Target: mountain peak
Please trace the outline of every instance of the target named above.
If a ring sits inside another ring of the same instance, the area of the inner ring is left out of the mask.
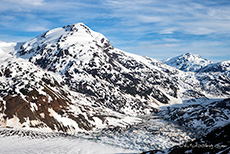
[[[64,27],[68,27],[77,26],[75,27],[82,26],[86,26],[87,28],[86,24],[82,23],[84,22],[78,22],[80,23],[75,23],[64,26]]]
[[[194,58],[203,58],[199,55],[197,54],[193,54],[190,52],[186,52],[188,53],[183,54],[177,57],[181,57]]]
[[[194,71],[194,72],[206,66],[211,63],[212,63],[212,62],[208,60],[203,58],[199,55],[191,54],[193,53],[190,52],[183,54],[176,57],[170,58],[169,59],[162,61],[168,65],[175,67],[183,71]]]
[[[88,31],[88,32],[92,31],[90,28],[83,23],[79,22],[81,23],[70,24],[66,26],[62,27],[64,29],[68,31],[78,31],[78,29],[84,29]]]
[[[74,24],[71,24],[63,27],[52,29],[33,39],[25,43],[21,48],[16,54],[16,55],[21,57],[22,58],[30,58],[34,56],[35,55],[40,54],[40,56],[44,55],[44,51],[48,51],[50,56],[52,56],[50,58],[56,54],[60,50],[66,50],[70,49],[72,51],[76,49],[82,49],[84,52],[85,47],[94,48],[98,47],[103,48],[109,48],[107,47],[113,48],[108,40],[103,34],[96,32],[92,30],[83,23],[78,23]],[[45,50],[49,48],[51,50]]]
[[[184,55],[190,56],[194,55],[190,52],[185,53]]]

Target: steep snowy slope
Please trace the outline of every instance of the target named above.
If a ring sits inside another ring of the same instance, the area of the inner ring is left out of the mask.
[[[176,57],[167,59],[167,60],[162,61],[166,64],[181,70],[184,71],[190,71],[195,72],[200,69],[208,65],[209,64],[213,63],[212,62],[206,59],[205,59],[198,55],[194,55],[190,53],[186,53]]]
[[[29,128],[51,131],[58,131],[70,133],[76,133],[80,131],[89,131],[101,128],[107,127],[108,125],[117,126],[121,125],[124,126],[133,122],[138,118],[132,118],[112,111],[99,106],[99,107],[92,106],[94,99],[78,93],[70,92],[68,88],[59,84],[50,73],[42,70],[33,64],[23,59],[13,57],[1,51],[0,55],[6,57],[0,59],[1,64],[0,67],[0,125],[5,127],[24,128],[31,129]]]

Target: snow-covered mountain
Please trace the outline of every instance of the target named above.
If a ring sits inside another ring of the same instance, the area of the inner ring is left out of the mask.
[[[218,63],[214,63],[208,60],[203,58],[198,55],[194,55],[190,53],[186,53],[186,54],[181,55],[164,61],[164,63],[175,68],[180,69],[183,73],[177,76],[181,78],[180,80],[184,80],[186,78],[191,78],[191,75],[195,77],[191,80],[185,82],[190,82],[191,86],[195,89],[201,86],[201,89],[207,94],[201,93],[210,98],[214,98],[223,94],[228,97],[230,93],[229,92],[229,88],[224,86],[226,83],[230,83],[229,74],[230,76],[229,70],[230,70],[229,66],[229,61],[220,62]],[[183,76],[184,72],[185,72],[187,72],[187,76],[182,78],[179,76]],[[194,97],[196,98],[196,96],[200,95],[200,94],[192,92]],[[188,88],[184,88],[188,90],[184,93],[191,92]],[[195,81],[198,80],[198,83],[193,81]],[[198,91],[200,90],[196,90],[194,91]],[[182,85],[185,83],[181,84]]]
[[[203,58],[199,55],[195,55],[191,53],[185,53],[187,54],[183,54],[176,57],[170,58],[166,60],[163,60],[164,63],[168,65],[176,68],[183,71],[188,72],[188,71],[200,73],[211,73],[216,72],[223,73],[228,76],[229,76],[230,68],[230,61],[224,61],[215,63],[206,59]]]
[[[105,124],[105,121],[99,116],[100,124],[95,124],[96,122],[92,115],[97,115],[100,110],[114,112],[113,116],[122,120],[119,116],[130,116],[145,115],[158,112],[158,106],[181,103],[185,100],[202,99],[207,99],[210,97],[229,97],[230,88],[230,81],[228,77],[221,75],[211,75],[207,74],[197,75],[191,72],[184,72],[153,59],[132,54],[122,51],[113,47],[107,38],[101,34],[93,31],[82,23],[78,23],[51,30],[23,44],[20,48],[12,54],[19,58],[11,57],[4,61],[2,66],[3,82],[2,90],[9,86],[8,91],[4,90],[1,91],[2,100],[7,102],[5,104],[6,111],[10,101],[5,101],[10,93],[9,88],[14,86],[12,96],[18,95],[31,107],[35,106],[35,109],[32,108],[32,113],[37,112],[41,113],[39,106],[43,102],[51,102],[59,99],[54,97],[59,95],[61,99],[57,110],[52,109],[55,113],[56,121],[65,114],[68,122],[61,120],[60,128],[64,124],[72,126],[71,121],[82,121],[87,126],[81,128],[85,130],[91,130],[100,126],[105,128],[109,123]],[[14,118],[15,115],[19,119],[19,123],[22,124],[27,120],[21,120],[15,110],[3,120]],[[88,106],[90,113],[83,111],[79,112],[79,106]],[[54,103],[47,103],[46,112],[47,115],[52,114],[49,105]],[[73,127],[77,130],[82,125],[78,123]],[[78,110],[78,114],[85,115],[83,116],[76,115],[74,109]],[[70,111],[74,113],[74,117],[66,113]],[[46,89],[51,89],[54,94],[50,94]],[[42,99],[37,99],[38,95],[44,95]],[[48,127],[58,131],[58,127]],[[104,114],[105,119],[112,116]],[[66,109],[61,108],[66,105]],[[9,113],[4,110],[4,114]],[[86,115],[80,112],[86,112]],[[35,118],[29,118],[30,121]],[[137,120],[134,118],[131,121]]]
[[[42,68],[55,73],[59,73],[62,79],[60,82],[67,85],[71,90],[92,96],[100,103],[116,111],[125,113],[130,112],[138,113],[134,110],[139,110],[138,112],[149,113],[155,110],[154,107],[156,107],[159,103],[166,104],[170,103],[171,98],[177,99],[177,90],[179,89],[175,82],[165,73],[153,68],[151,61],[143,57],[126,53],[113,47],[110,43],[103,35],[91,30],[80,22],[79,24],[70,25],[52,30],[49,31],[24,44],[16,54],[19,57],[26,59]]]
[[[181,70],[184,71],[191,71],[195,72],[200,69],[208,65],[209,64],[214,63],[210,61],[201,57],[202,56],[191,54],[193,53],[185,53],[187,54],[183,54],[176,57],[170,58],[166,60],[162,61],[165,63],[166,63],[166,64]]]
[[[215,64],[210,61],[206,60],[198,56],[188,53],[175,58],[171,58],[164,63],[154,59],[133,54],[114,48],[105,36],[92,30],[82,23],[78,23],[50,30],[16,48],[16,44],[12,45],[13,48],[0,48],[0,125],[3,127],[13,127],[43,131],[49,131],[69,133],[70,134],[82,132],[92,133],[97,138],[104,139],[119,138],[119,146],[124,143],[131,143],[130,138],[136,141],[131,147],[138,147],[144,149],[156,147],[160,146],[166,148],[184,142],[184,138],[191,139],[194,135],[187,135],[184,129],[189,127],[202,130],[209,131],[222,122],[228,122],[229,110],[221,107],[217,102],[213,102],[212,99],[217,99],[229,98],[230,94],[230,80],[227,73],[229,65],[221,65],[227,69],[221,69],[221,71],[204,71],[210,66]],[[135,144],[140,140],[146,137],[146,133],[152,133],[151,139],[139,145]],[[164,118],[164,120],[154,120],[153,114]],[[173,104],[182,104],[177,108],[173,108]],[[202,128],[196,127],[195,123],[200,123]],[[157,141],[162,145],[149,143]],[[138,132],[137,138],[131,138]],[[163,106],[169,106],[168,110]],[[170,121],[176,122],[171,125]],[[200,105],[195,105],[198,101]],[[212,110],[212,108],[217,108],[217,110]],[[170,125],[171,130],[167,129]],[[100,135],[97,136],[98,130]]]
[[[181,72],[158,61],[153,59],[132,54],[114,48],[106,38],[101,34],[93,31],[82,23],[79,23],[51,30],[35,38],[21,46],[21,49],[14,54],[19,57],[24,58],[46,70],[59,73],[62,79],[61,82],[71,88],[71,90],[92,96],[100,102],[117,111],[122,112],[128,111],[122,106],[127,106],[131,100],[131,102],[136,102],[133,108],[138,108],[139,101],[145,102],[142,106],[149,112],[155,110],[149,108],[150,106],[155,107],[162,104],[169,104],[177,102],[181,102],[181,95],[191,92],[187,90],[193,90],[201,96],[211,93],[208,91],[202,92],[206,87],[205,85],[208,81],[204,83],[197,78],[195,74]],[[200,62],[201,64],[210,62],[201,58],[196,58],[190,54],[187,56],[206,62]],[[217,76],[208,76],[211,85]],[[220,92],[215,95],[218,96],[222,96],[227,94]],[[217,85],[219,87],[223,87],[223,85]],[[147,103],[147,108],[143,106]],[[219,91],[219,88],[215,91]],[[153,102],[149,104],[148,102]]]

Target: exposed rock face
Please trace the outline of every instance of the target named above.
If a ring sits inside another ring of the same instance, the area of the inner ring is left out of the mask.
[[[32,128],[48,130],[71,133],[82,131],[90,131],[98,128],[99,124],[106,126],[110,124],[107,118],[122,122],[123,117],[110,111],[110,112],[98,107],[94,107],[83,103],[88,101],[88,103],[95,100],[89,97],[76,93],[70,93],[68,88],[64,87],[57,82],[57,80],[48,73],[42,70],[33,64],[22,59],[9,56],[5,61],[2,61],[0,68],[0,76],[1,80],[0,85],[0,122],[1,126],[10,127],[27,128]],[[96,123],[95,119],[99,119]]]

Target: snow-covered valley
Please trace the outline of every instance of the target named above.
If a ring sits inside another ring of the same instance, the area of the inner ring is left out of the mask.
[[[28,137],[28,134],[24,136],[22,132],[17,135],[12,135],[13,133],[8,130],[4,132],[4,130],[0,128],[0,146],[1,148],[0,153],[3,154],[32,154],[30,153],[39,154],[56,154],[60,153],[65,154],[94,154],[98,153],[103,154],[132,154],[139,153],[140,151],[125,149],[119,147],[103,144],[78,137],[68,136],[59,136],[55,134],[39,134],[39,133],[33,136],[32,134],[36,134],[32,132],[31,131]],[[10,136],[5,136],[8,134]]]
[[[104,154],[129,154],[137,153],[154,149],[162,149],[169,148],[173,146],[181,144],[192,139],[193,134],[180,126],[169,122],[165,120],[157,114],[153,116],[143,117],[141,118],[143,121],[134,125],[130,125],[125,128],[123,127],[113,127],[104,129],[89,133],[70,134],[60,133],[55,133],[45,132],[30,130],[26,130],[11,128],[0,128],[0,139],[1,141],[0,146],[4,148],[1,149],[1,153],[30,153],[28,152],[37,153],[62,153],[71,154],[69,153],[78,154],[88,153],[91,154],[97,153]],[[17,144],[12,144],[15,142]]]

